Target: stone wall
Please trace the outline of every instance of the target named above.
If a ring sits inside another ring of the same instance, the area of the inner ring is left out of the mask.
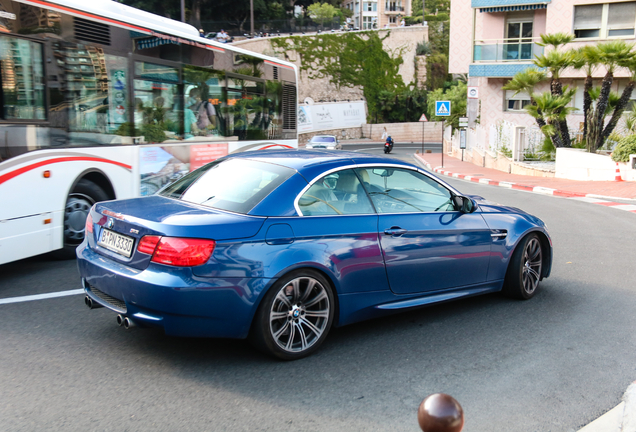
[[[403,57],[403,63],[400,67],[399,72],[405,84],[413,83],[416,79],[416,70],[415,65],[416,57],[415,52],[417,44],[428,40],[428,26],[412,26],[377,30],[382,38],[389,33],[383,44],[386,52],[393,53],[402,47],[406,47]],[[309,79],[305,73],[299,73],[298,100],[301,104],[308,96],[317,102],[324,101],[364,100],[363,91],[360,87],[351,88],[338,86],[329,82],[329,79]],[[234,42],[233,46],[271,56],[276,56],[269,38],[255,38]],[[284,59],[300,66],[300,60],[295,52],[290,54],[289,58]],[[417,77],[421,75],[423,68],[425,80],[426,67],[424,62],[424,67],[419,66]],[[316,34],[303,36],[306,37],[316,37]]]
[[[406,142],[421,143],[424,136],[424,142],[436,142],[438,143],[442,141],[442,122],[411,122],[409,123],[368,124],[362,125],[362,134],[364,138],[369,138],[373,141],[381,142],[385,127],[395,142]]]
[[[298,139],[298,143],[300,147],[303,147],[313,136],[318,135],[332,135],[336,136],[338,140],[342,141],[345,140],[358,139],[362,138],[362,127],[355,127],[353,128],[348,128],[344,129],[342,128],[330,130],[326,130],[317,132],[312,132],[299,134]],[[342,134],[343,130],[345,133],[344,137]]]

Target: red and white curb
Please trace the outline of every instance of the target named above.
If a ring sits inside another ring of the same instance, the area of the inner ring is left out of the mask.
[[[599,195],[593,194],[587,194],[561,190],[539,186],[531,186],[519,184],[511,182],[493,180],[485,178],[466,175],[452,172],[439,167],[432,168],[428,162],[418,156],[419,160],[427,166],[427,168],[436,173],[447,176],[477,183],[496,186],[542,194],[569,198],[631,212],[636,214],[636,205],[613,202],[603,199],[599,199]]]

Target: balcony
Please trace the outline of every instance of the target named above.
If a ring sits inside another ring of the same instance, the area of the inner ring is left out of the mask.
[[[540,38],[516,38],[512,39],[502,39],[476,40],[474,46],[473,63],[487,63],[530,62],[536,57],[534,56],[543,54],[544,48],[536,43]]]
[[[391,5],[387,5],[389,4],[385,5],[385,10],[383,11],[387,14],[396,13],[394,14],[400,13],[404,13],[405,9],[405,8],[401,6]]]

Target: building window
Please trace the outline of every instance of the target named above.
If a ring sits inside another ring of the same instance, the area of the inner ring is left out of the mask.
[[[633,37],[636,24],[636,2],[625,2],[623,3],[617,3],[575,6],[574,17],[574,33],[577,38],[601,38],[624,37]]]
[[[508,17],[506,24],[506,39],[503,48],[503,60],[531,60],[533,57],[533,46],[532,42],[533,30],[533,21],[532,17],[513,17]]]
[[[392,16],[390,17],[389,18],[389,23],[394,24],[397,22],[396,19],[396,17]]]
[[[373,12],[377,11],[377,3],[373,2],[369,2],[365,3],[365,10],[369,12]]]
[[[521,92],[517,93],[514,91],[506,90],[505,95],[505,111],[523,111],[526,106],[530,104],[530,97],[527,93]]]
[[[374,27],[374,23],[376,19],[375,17],[365,16],[363,18],[363,26],[362,28],[366,30],[367,29],[373,29]]]

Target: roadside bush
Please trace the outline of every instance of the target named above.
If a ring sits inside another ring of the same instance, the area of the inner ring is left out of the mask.
[[[636,135],[630,135],[620,140],[614,149],[612,156],[612,160],[619,162],[628,162],[630,154],[636,154]]]

